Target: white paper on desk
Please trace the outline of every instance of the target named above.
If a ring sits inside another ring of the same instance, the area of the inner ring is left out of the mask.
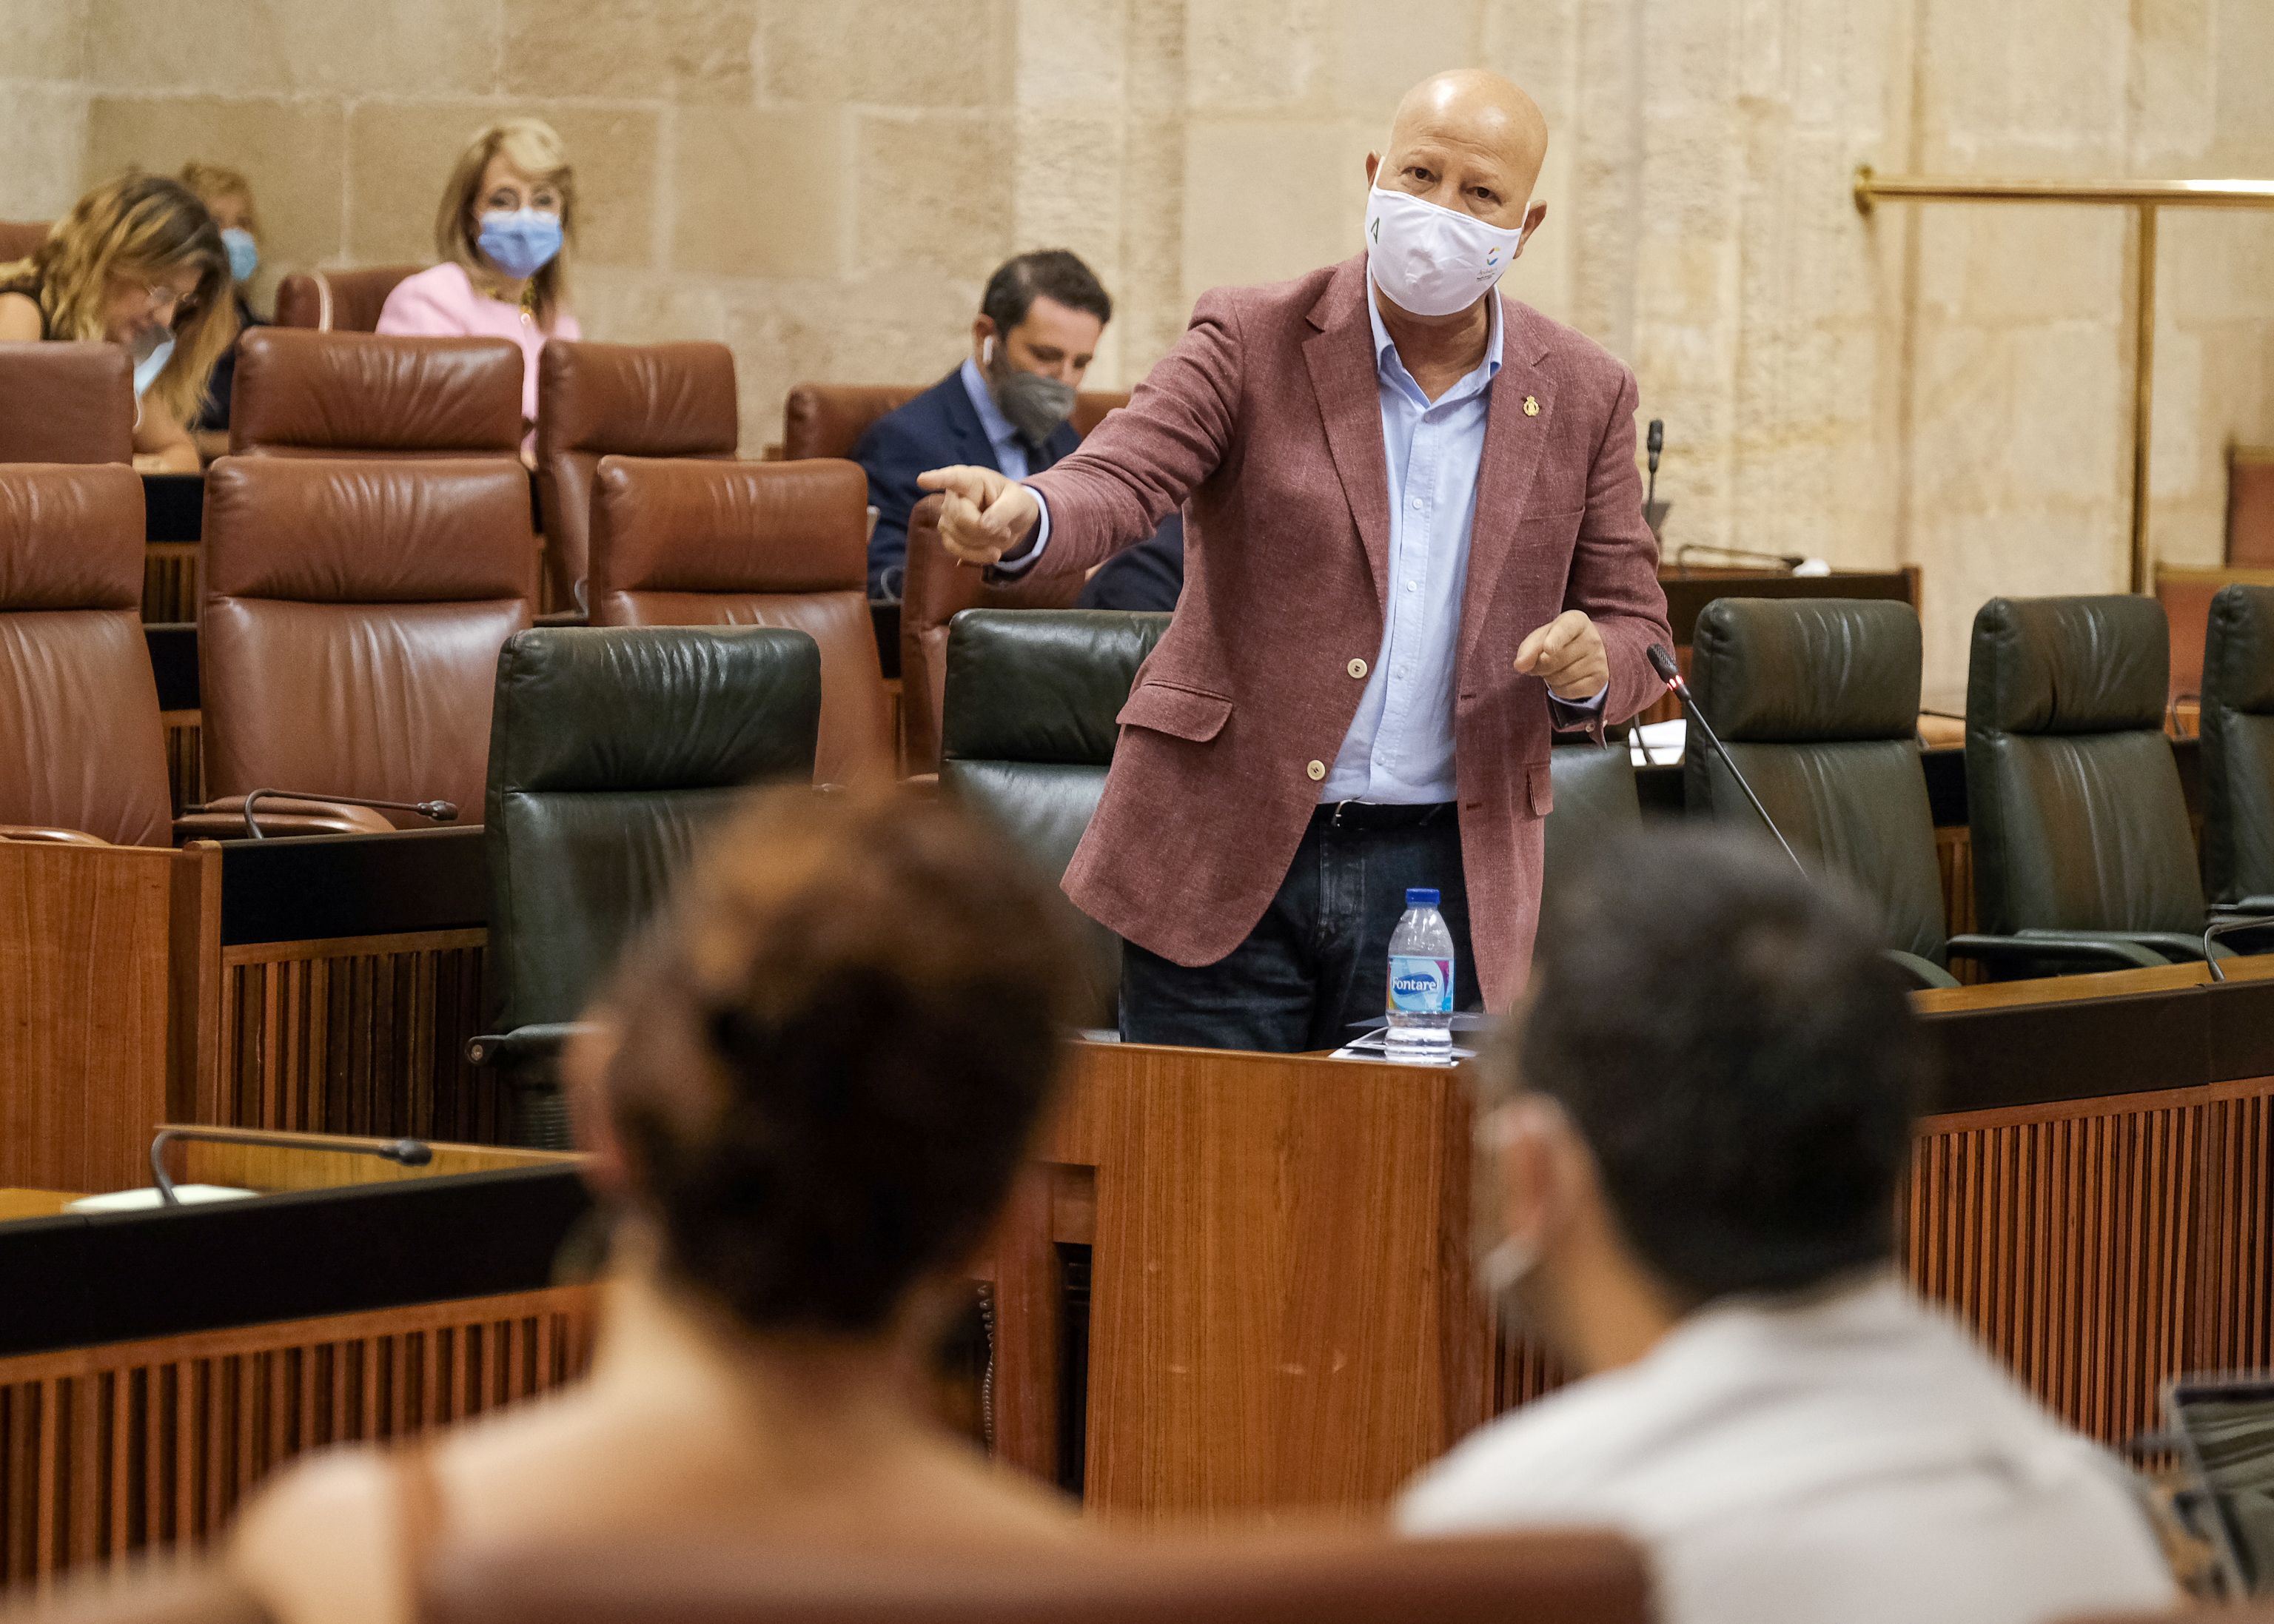
[[[70,1213],[102,1213],[155,1208],[163,1205],[162,1197],[154,1186],[87,1197],[67,1204],[64,1210]],[[253,1198],[259,1192],[204,1184],[184,1184],[173,1187],[181,1206]]]
[[[1385,1039],[1377,1033],[1356,1040],[1333,1051],[1329,1058],[1359,1060],[1416,1065],[1449,1065],[1475,1055],[1476,1050],[1457,1047],[1451,1048],[1448,1059],[1441,1061],[1414,1057],[1392,1058],[1387,1052]]]

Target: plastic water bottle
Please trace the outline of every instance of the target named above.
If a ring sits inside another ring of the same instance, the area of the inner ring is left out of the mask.
[[[1388,950],[1387,1053],[1390,1059],[1444,1063],[1450,1060],[1456,957],[1451,933],[1438,908],[1441,894],[1434,888],[1415,888],[1406,891],[1406,908],[1390,938]]]

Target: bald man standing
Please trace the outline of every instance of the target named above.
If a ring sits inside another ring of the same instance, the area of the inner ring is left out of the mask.
[[[920,483],[946,494],[940,534],[958,560],[1010,573],[1084,571],[1186,510],[1186,583],[1171,629],[1138,674],[1102,801],[1064,882],[1075,904],[1125,938],[1121,1034],[1130,1041],[1285,1051],[1334,1046],[1384,1008],[1387,945],[1411,886],[1436,888],[1459,955],[1457,1007],[1507,1009],[1524,987],[1538,914],[1551,729],[1627,719],[1660,692],[1644,650],[1670,637],[1634,458],[1637,388],[1629,369],[1586,338],[1499,294],[1496,284],[1547,213],[1532,197],[1547,133],[1532,99],[1497,75],[1462,70],[1426,79],[1400,102],[1384,154],[1367,156],[1363,255],[1286,283],[1205,294],[1182,341],[1074,455],[1023,483],[972,466],[932,470]]]

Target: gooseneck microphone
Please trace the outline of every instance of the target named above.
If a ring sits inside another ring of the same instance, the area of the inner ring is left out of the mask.
[[[1664,440],[1663,420],[1653,418],[1648,424],[1646,440],[1647,462],[1649,479],[1645,504],[1654,502],[1655,476],[1658,470]]]
[[[307,1147],[330,1154],[373,1155],[407,1167],[425,1166],[433,1161],[433,1149],[423,1142],[409,1137],[377,1145],[352,1145],[312,1136],[287,1135],[267,1132],[180,1126],[160,1129],[150,1145],[149,1162],[162,1207],[180,1206],[171,1178],[164,1166],[164,1147],[177,1139],[268,1147],[290,1147],[305,1139],[316,1141]]]
[[[1727,749],[1716,735],[1682,676],[1674,655],[1664,644],[1653,643],[1647,650],[1647,658],[1670,691],[1681,701],[1690,722],[1701,731],[1713,748],[1719,753],[1760,817],[1805,879],[1812,879]]]
[[[254,816],[257,802],[265,798],[280,798],[356,806],[377,809],[411,811],[440,823],[454,821],[460,815],[457,804],[440,800],[410,802],[359,798],[338,794],[308,793],[272,788],[259,788],[249,793],[244,799],[243,814],[249,838],[265,839]]]

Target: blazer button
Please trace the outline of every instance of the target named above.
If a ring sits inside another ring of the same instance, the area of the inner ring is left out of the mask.
[[[1348,662],[1346,669],[1350,677],[1355,680],[1363,680],[1367,674],[1368,669],[1367,663],[1362,658],[1353,658]]]
[[[1326,774],[1327,770],[1323,763],[1315,759],[1308,762],[1306,771],[1308,778],[1314,782],[1322,780]]]

